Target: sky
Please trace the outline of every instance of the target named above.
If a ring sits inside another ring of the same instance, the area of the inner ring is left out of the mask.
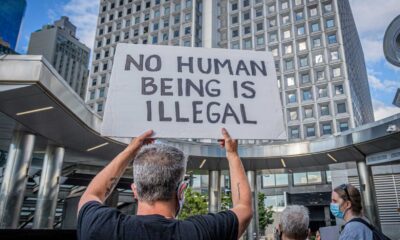
[[[363,48],[371,94],[374,109],[375,121],[400,112],[400,108],[396,107],[392,103],[396,91],[400,86],[400,69],[392,65],[385,59],[382,46],[385,30],[393,19],[400,14],[400,0],[349,0],[360,38]],[[17,52],[24,54],[27,50],[31,33],[39,29],[45,24],[49,24],[63,16],[68,16],[73,24],[77,26],[77,37],[90,48],[93,48],[99,2],[99,0],[27,0],[27,7],[21,29],[19,41],[17,47]]]

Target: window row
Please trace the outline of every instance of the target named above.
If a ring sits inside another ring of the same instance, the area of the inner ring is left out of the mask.
[[[325,71],[325,69],[316,69],[314,73],[314,81],[312,81],[312,76],[310,75],[310,71],[303,71],[299,72],[299,79],[297,80],[293,74],[286,75],[284,76],[284,80],[285,88],[288,89],[293,88],[297,88],[300,84],[300,86],[309,85],[313,83],[314,82],[322,82],[326,80]],[[335,66],[331,68],[331,70],[333,79],[341,76],[341,70],[340,66]],[[340,94],[337,90],[334,95],[342,94],[344,93],[343,88],[342,86],[342,90]],[[279,77],[278,80],[278,87],[281,88],[281,81]],[[320,96],[323,97],[325,96]]]
[[[320,123],[320,136],[329,135],[331,135],[333,132],[332,126],[332,122],[322,122],[324,123]],[[314,137],[318,136],[316,132],[317,132],[315,124],[308,124],[304,126],[304,138],[310,137]],[[298,126],[291,126],[288,131],[289,135],[289,139],[300,139],[301,135],[300,134],[300,127]],[[349,125],[348,120],[338,120],[337,123],[337,130],[341,132],[349,129]]]
[[[303,120],[316,117],[315,115],[314,106],[312,105],[310,106],[305,106],[301,108],[303,119]],[[329,116],[331,116],[331,108],[329,103],[320,103],[322,104],[318,104],[318,108],[319,114],[320,117]],[[299,109],[297,108],[291,108],[287,110],[287,116],[289,121],[294,121],[299,120]],[[335,113],[338,114],[346,113],[347,112],[346,103],[344,102],[339,102],[335,103]]]
[[[322,178],[322,172],[318,171],[315,171],[311,172],[307,172],[293,173],[292,176],[293,180],[293,184],[294,186],[299,185],[314,184],[318,184],[323,183]],[[277,187],[281,187],[288,186],[289,184],[289,177],[290,175],[286,173],[281,173],[279,174],[263,174],[262,177],[262,188]],[[331,178],[331,173],[330,171],[326,171],[326,183],[331,183],[332,179]]]

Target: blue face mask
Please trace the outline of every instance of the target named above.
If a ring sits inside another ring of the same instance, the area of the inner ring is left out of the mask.
[[[330,206],[330,210],[333,215],[338,218],[343,219],[344,217],[344,211],[343,213],[340,209],[340,205],[337,203],[331,203]]]

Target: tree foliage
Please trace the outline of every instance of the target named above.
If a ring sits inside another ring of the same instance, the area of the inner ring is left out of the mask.
[[[179,216],[179,219],[185,219],[191,216],[196,215],[207,214],[208,212],[208,196],[195,191],[190,187],[186,189],[185,194],[185,200],[183,208]]]
[[[264,232],[266,227],[274,222],[273,215],[275,211],[271,208],[273,208],[273,206],[268,206],[266,209],[264,203],[265,197],[266,197],[264,193],[259,192],[258,195],[258,205],[259,223],[259,227],[260,231],[262,234],[262,236]]]

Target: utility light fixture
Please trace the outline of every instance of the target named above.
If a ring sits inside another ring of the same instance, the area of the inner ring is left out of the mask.
[[[53,106],[49,106],[49,107],[40,108],[26,111],[22,112],[16,113],[17,116],[25,115],[39,112],[50,110],[54,108]]]
[[[85,151],[89,152],[94,150],[100,148],[109,144],[108,142],[101,144],[88,149]]]

